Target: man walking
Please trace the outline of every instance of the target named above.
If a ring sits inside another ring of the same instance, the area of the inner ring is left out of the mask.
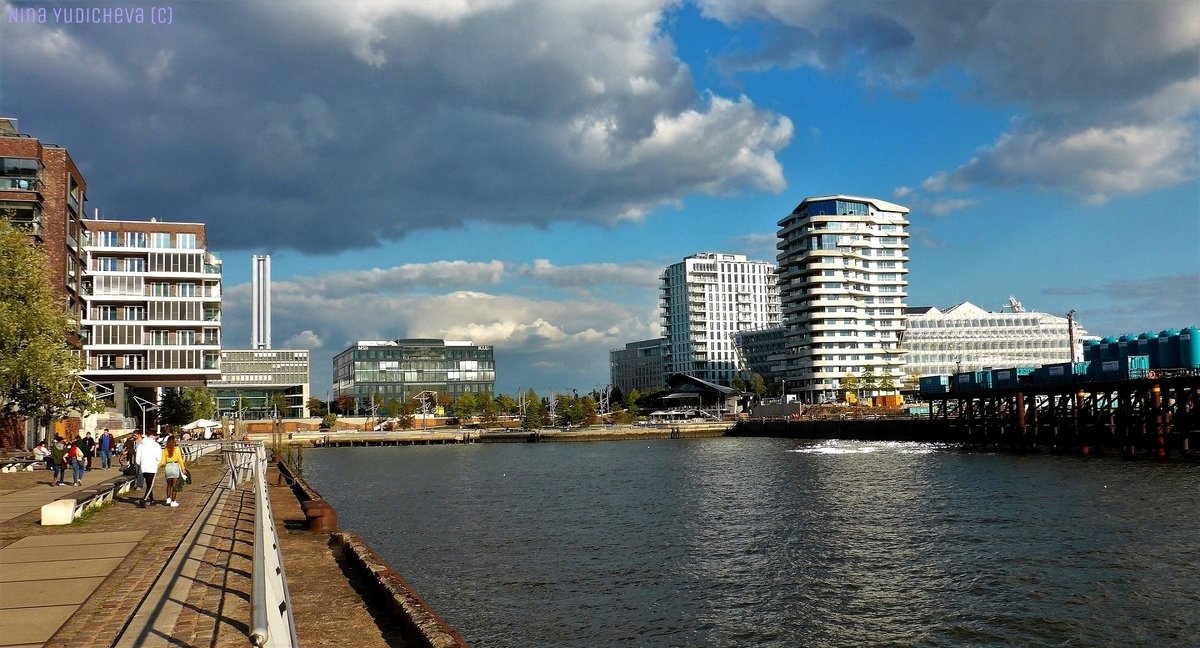
[[[115,439],[107,427],[105,428],[99,440],[99,451],[102,465],[102,469],[107,470],[111,468],[111,459],[115,444]]]
[[[162,458],[162,447],[156,442],[154,432],[148,432],[137,447],[137,453],[136,462],[145,482],[145,493],[138,503],[139,508],[145,508],[148,502],[153,505],[152,491],[154,480]]]

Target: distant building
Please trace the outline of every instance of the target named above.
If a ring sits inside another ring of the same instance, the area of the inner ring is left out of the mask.
[[[253,255],[252,260],[252,315],[251,349],[271,349],[271,259],[269,255]]]
[[[221,377],[208,385],[215,395],[219,413],[248,420],[280,417],[287,418],[304,418],[310,415],[308,408],[310,377],[310,355],[308,350],[292,349],[221,350]],[[286,407],[281,409],[277,407],[277,396],[282,396]]]
[[[625,344],[625,349],[610,350],[610,383],[625,395],[629,395],[634,389],[643,394],[665,388],[664,357],[666,346],[666,338],[657,338]]]
[[[14,225],[27,231],[33,242],[41,245],[48,259],[51,288],[78,323],[84,319],[84,303],[82,292],[84,273],[84,231],[86,184],[80,171],[65,148],[43,143],[37,138],[17,132],[17,119],[0,117],[0,218],[6,218]],[[67,335],[67,343],[78,349],[82,346],[82,339],[75,331]]]
[[[1006,311],[989,312],[969,302],[960,303],[943,311],[933,307],[907,308],[907,328],[903,344],[907,350],[905,372],[922,376],[1022,366],[1035,366],[1071,360],[1070,337],[1067,318],[1040,312],[1026,311],[1016,299],[1010,298]],[[1080,358],[1083,340],[1098,339],[1075,324],[1075,358]]]
[[[789,215],[778,221],[778,249],[780,298],[788,352],[785,368],[789,393],[795,390],[804,402],[835,400],[840,396],[840,381],[848,375],[860,376],[869,369],[877,377],[890,376],[899,385],[904,365],[901,337],[905,328],[908,208],[878,199],[839,195],[805,198]]]
[[[370,411],[373,396],[377,395],[376,402],[396,401],[402,403],[413,399],[423,392],[431,391],[454,398],[463,393],[493,393],[496,379],[495,361],[492,347],[465,341],[434,339],[400,339],[391,341],[359,341],[333,358],[333,400],[346,396],[354,397],[360,414]]]
[[[779,302],[774,263],[750,261],[743,255],[712,253],[694,254],[664,269],[661,275],[660,302],[666,346],[664,368],[665,374],[682,373],[711,383],[728,385],[738,374],[738,359],[733,337],[736,332],[778,325],[780,321]]]
[[[735,347],[738,353],[740,371],[743,379],[747,380],[756,373],[762,376],[767,383],[776,382],[786,375],[787,343],[786,329],[782,326],[774,326],[761,329],[738,332],[734,334]]]

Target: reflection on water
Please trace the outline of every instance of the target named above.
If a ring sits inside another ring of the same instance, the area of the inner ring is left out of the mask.
[[[342,527],[356,531],[392,563],[469,642],[476,646],[1123,645],[1191,645],[1200,632],[1200,526],[1195,499],[1200,466],[977,454],[906,443],[801,442],[773,439],[708,439],[644,442],[444,446],[323,450],[306,455],[306,477],[337,506]]]

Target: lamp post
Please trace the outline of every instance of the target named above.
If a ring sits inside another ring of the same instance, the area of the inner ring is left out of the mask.
[[[154,411],[159,409],[159,406],[138,396],[133,396],[135,402],[141,408],[142,414],[142,431],[144,434],[147,430],[146,415],[148,411]]]

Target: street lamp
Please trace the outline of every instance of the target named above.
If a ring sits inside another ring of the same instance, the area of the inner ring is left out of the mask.
[[[142,412],[142,432],[147,433],[146,422],[146,415],[148,411],[152,411],[159,410],[159,406],[138,396],[133,396],[135,403],[138,404]]]

